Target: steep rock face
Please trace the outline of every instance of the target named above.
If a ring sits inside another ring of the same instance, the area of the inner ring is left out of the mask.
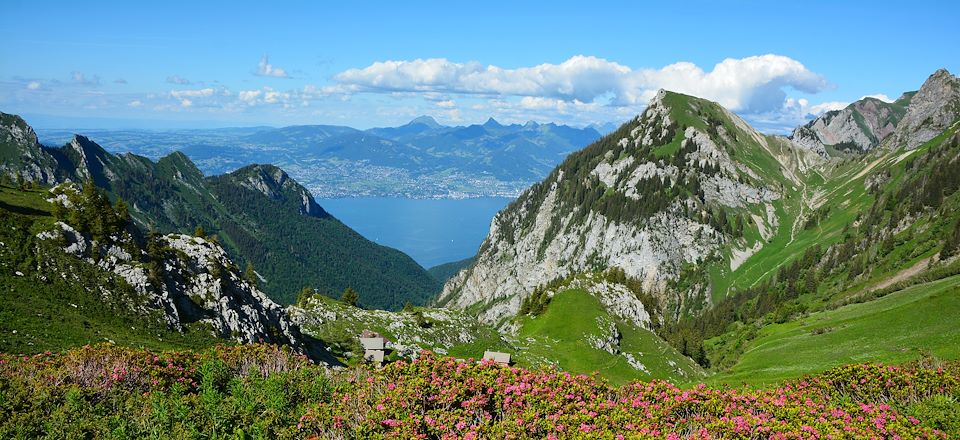
[[[479,310],[481,321],[504,325],[504,319],[517,313],[523,299],[535,288],[557,278],[605,267],[619,267],[631,278],[642,279],[646,288],[664,295],[661,299],[678,307],[703,307],[709,296],[702,291],[675,296],[664,293],[669,281],[675,279],[685,265],[701,263],[717,256],[719,251],[736,238],[725,219],[756,212],[757,228],[777,229],[776,219],[769,220],[762,214],[772,211],[770,203],[781,197],[779,186],[793,183],[775,155],[775,143],[751,129],[746,123],[717,104],[687,96],[661,91],[642,114],[602,140],[571,156],[545,180],[530,189],[496,217],[473,266],[449,280],[437,302],[442,305]],[[752,158],[749,163],[735,160],[745,156]],[[640,311],[634,321],[643,321]]]
[[[960,115],[960,80],[945,69],[940,69],[930,76],[913,98],[902,121],[898,126],[895,136],[895,145],[906,145],[907,149],[912,149],[934,138],[950,126]]]
[[[19,175],[27,181],[35,181],[47,184],[52,184],[56,182],[57,165],[55,160],[43,151],[38,141],[36,133],[23,119],[18,116],[0,112],[0,172],[14,179]]]
[[[913,93],[907,93],[893,103],[888,103],[875,98],[864,98],[853,103],[841,110],[829,111],[806,124],[795,129],[790,137],[800,147],[811,150],[824,157],[828,157],[827,145],[839,150],[868,151],[878,146],[893,133],[906,112],[906,108],[910,103]]]

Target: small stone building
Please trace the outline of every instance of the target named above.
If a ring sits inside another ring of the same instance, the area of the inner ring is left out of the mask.
[[[505,353],[492,351],[485,351],[483,355],[483,360],[490,360],[496,363],[501,365],[508,366],[511,364],[511,356],[509,353]]]
[[[386,345],[388,340],[379,334],[365,329],[361,334],[359,338],[361,345],[364,350],[363,359],[364,361],[373,363],[379,366],[383,364],[386,352]]]

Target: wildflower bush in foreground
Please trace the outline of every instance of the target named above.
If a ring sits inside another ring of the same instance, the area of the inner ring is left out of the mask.
[[[415,362],[399,362],[378,370],[364,368],[330,371],[276,346],[219,347],[206,352],[153,352],[106,346],[86,347],[62,353],[19,357],[0,354],[0,437],[203,438],[785,438],[950,438],[960,435],[960,389],[958,364],[894,366],[866,364],[844,366],[770,390],[692,388],[682,389],[662,381],[638,382],[615,388],[596,376],[573,375],[552,370],[534,371],[437,357],[427,353]]]

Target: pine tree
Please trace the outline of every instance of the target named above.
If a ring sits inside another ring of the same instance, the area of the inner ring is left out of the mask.
[[[158,287],[162,281],[163,267],[163,250],[159,235],[151,225],[147,238],[148,273],[148,278],[155,287]]]
[[[195,229],[194,234],[195,237],[206,239],[206,234],[204,229],[202,225],[198,225]]]
[[[302,306],[306,305],[307,301],[313,296],[314,292],[313,288],[307,287],[303,287],[299,293],[297,297],[297,305]]]
[[[855,258],[851,264],[849,270],[848,279],[852,280],[858,276],[863,272],[863,263],[860,258]]]
[[[244,273],[244,279],[250,284],[255,287],[259,286],[258,285],[259,278],[253,266],[249,261],[247,264]]]
[[[812,267],[806,274],[804,280],[804,289],[805,293],[814,293],[817,289],[817,285],[815,276],[815,272]]]
[[[705,352],[704,344],[700,343],[695,357],[695,361],[701,366],[705,368],[710,368],[710,362]]]
[[[942,249],[940,253],[940,258],[945,259],[949,258],[957,254],[960,249],[960,219],[955,224],[952,232],[948,233]]]
[[[354,306],[358,306],[359,296],[357,292],[353,288],[347,287],[341,296],[341,301],[347,304]]]

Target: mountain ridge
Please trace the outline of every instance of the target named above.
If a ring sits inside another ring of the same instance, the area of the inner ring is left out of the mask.
[[[224,175],[205,177],[185,154],[176,151],[155,161],[130,153],[114,155],[80,134],[62,147],[52,148],[29,144],[30,136],[23,135],[17,138],[26,141],[14,145],[21,154],[3,159],[2,167],[11,178],[22,167],[38,171],[33,177],[45,183],[93,181],[112,196],[129,202],[133,219],[144,229],[154,228],[165,233],[191,233],[198,227],[218,236],[224,246],[241,264],[252,263],[266,280],[262,287],[274,299],[289,305],[304,286],[329,295],[336,296],[349,287],[359,290],[367,306],[396,309],[408,302],[423,303],[439,289],[436,281],[412,259],[399,251],[370,242],[323,210],[308,191],[280,168],[272,165],[251,165]],[[9,133],[27,133],[14,124],[2,126]],[[19,118],[3,116],[13,122]]]

